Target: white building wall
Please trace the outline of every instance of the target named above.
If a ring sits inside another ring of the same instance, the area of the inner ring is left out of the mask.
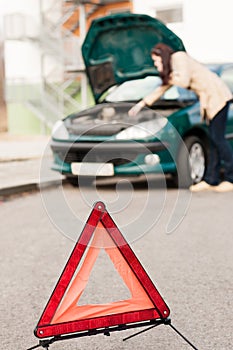
[[[197,59],[203,62],[228,61],[233,61],[233,51],[231,38],[232,8],[232,0],[157,0],[133,0],[135,12],[148,14],[152,16],[156,16],[156,10],[164,9],[181,4],[183,7],[184,22],[174,25],[169,26],[177,35],[181,37],[188,52]]]
[[[206,62],[223,61],[233,61],[233,47],[231,39],[232,27],[232,0],[226,0],[217,1],[207,0],[184,0],[184,28],[183,39],[187,49],[190,53],[198,59]]]
[[[179,4],[183,2],[183,0],[134,0],[133,2],[134,12],[137,13],[143,13],[151,16],[154,17],[156,13],[156,9],[166,9],[175,4]]]
[[[26,42],[12,41],[8,41],[5,45],[5,74],[7,79],[14,80],[18,80],[27,81],[34,80],[32,81],[40,80],[41,72],[41,62],[39,49],[30,43]]]
[[[0,32],[2,36],[5,35],[5,39],[16,39],[14,40],[9,40],[5,41],[5,59],[6,79],[38,79],[41,75],[40,52],[39,47],[28,41],[18,40],[17,39],[28,35],[32,37],[38,36],[39,20],[39,1],[35,0],[25,0],[21,1],[9,0],[0,0]]]

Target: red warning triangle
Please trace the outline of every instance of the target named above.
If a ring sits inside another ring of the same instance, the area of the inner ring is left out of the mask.
[[[97,202],[94,207],[76,244],[52,294],[44,310],[35,330],[35,335],[40,338],[44,338],[78,332],[121,325],[125,325],[132,323],[158,319],[166,319],[171,312],[132,250],[110,216],[102,202]],[[78,302],[87,284],[90,274],[101,249],[105,250],[125,284],[128,288],[131,296],[129,299],[105,304],[95,304],[79,305]]]

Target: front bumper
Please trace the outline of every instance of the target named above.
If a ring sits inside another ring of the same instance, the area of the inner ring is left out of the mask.
[[[101,163],[112,162],[114,165],[114,171],[115,175],[128,174],[141,174],[147,172],[156,172],[157,166],[149,166],[144,163],[144,157],[148,154],[164,151],[168,148],[168,144],[157,141],[153,142],[138,142],[134,141],[126,142],[114,142],[110,141],[100,142],[61,142],[52,140],[50,146],[53,151],[54,159],[53,169],[62,173],[71,174],[71,164],[77,162],[103,162]],[[162,170],[159,166],[159,172]]]
[[[138,142],[134,141],[126,142],[115,141],[115,142],[110,141],[98,142],[84,142],[86,141],[78,142],[61,142],[52,140],[50,146],[53,152],[58,152],[62,151],[69,152],[74,151],[82,154],[86,154],[95,149],[97,149],[102,152],[114,154],[119,154],[118,153],[122,154],[122,152],[129,152],[134,154],[149,153],[154,153],[165,149],[168,147],[168,143],[163,143],[159,141],[151,142]]]

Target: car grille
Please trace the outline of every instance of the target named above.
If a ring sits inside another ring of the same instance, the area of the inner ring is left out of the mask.
[[[111,157],[107,153],[97,154],[94,152],[90,152],[89,154],[71,151],[65,152],[59,151],[61,152],[57,152],[58,157],[63,161],[66,163],[70,164],[74,162],[83,162],[81,161],[90,162],[110,162],[114,164],[116,166],[126,164],[132,162],[133,160],[132,154],[129,154],[127,158],[126,154],[122,154],[122,158],[118,156],[119,157],[115,157],[113,154]]]

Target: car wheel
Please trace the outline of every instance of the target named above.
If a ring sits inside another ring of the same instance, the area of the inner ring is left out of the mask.
[[[67,176],[66,179],[68,183],[75,187],[84,186],[91,186],[92,182],[94,181],[94,177],[89,177]]]
[[[198,183],[202,180],[205,173],[207,161],[207,155],[206,150],[204,144],[199,137],[195,136],[189,136],[184,140],[184,144],[182,144],[178,154],[177,163],[177,176],[176,183],[178,187],[184,188],[188,188],[190,185]]]

